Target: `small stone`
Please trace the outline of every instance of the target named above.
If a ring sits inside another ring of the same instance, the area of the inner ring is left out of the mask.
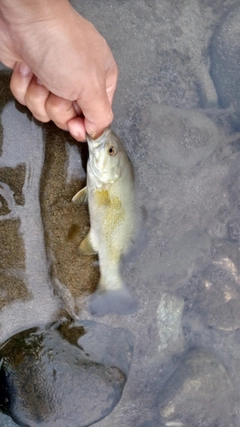
[[[229,221],[228,225],[229,235],[232,240],[240,242],[240,219],[238,218],[233,219],[235,220]]]
[[[231,396],[232,386],[225,368],[215,355],[204,349],[197,349],[189,352],[175,372],[172,375],[165,385],[159,408],[161,416],[166,426],[192,427],[199,426],[203,427],[226,426],[231,414]]]
[[[160,339],[160,343],[158,348],[159,352],[169,352],[169,354],[174,355],[182,353],[184,350],[184,338],[182,330],[182,315],[184,304],[184,300],[168,293],[163,293],[161,299],[160,303],[157,310],[158,320],[158,326]]]

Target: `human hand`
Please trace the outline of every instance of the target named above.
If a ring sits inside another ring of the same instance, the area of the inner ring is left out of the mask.
[[[20,103],[27,106],[38,120],[45,122],[52,120],[61,129],[68,130],[76,140],[82,141],[86,139],[86,132],[96,138],[114,120],[111,106],[117,82],[117,67],[109,47],[104,39],[98,32],[93,25],[77,13],[66,0],[0,0],[0,60],[7,66],[13,69],[10,86],[13,94]]]

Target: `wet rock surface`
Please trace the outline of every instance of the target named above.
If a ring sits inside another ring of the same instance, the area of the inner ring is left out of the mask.
[[[219,143],[220,136],[216,125],[205,115],[197,111],[163,106],[162,108],[153,104],[138,117],[141,130],[141,139],[144,145],[139,147],[145,150],[147,161],[151,159],[151,154],[156,145],[159,145],[159,148],[156,159],[156,165],[160,158],[162,163],[176,168],[185,170],[195,166],[209,157],[209,156],[216,148]],[[146,137],[150,129],[151,134],[151,138]]]
[[[168,293],[164,293],[161,298],[159,306],[157,310],[160,341],[159,351],[163,353],[166,348],[173,357],[178,354],[182,354],[184,350],[184,337],[182,329],[182,316],[184,304],[183,298],[178,298]]]
[[[129,332],[116,328],[113,332],[110,327],[97,325],[86,321],[79,325],[70,327],[66,324],[55,325],[47,331],[42,331],[35,328],[17,334],[4,344],[0,351],[1,363],[0,383],[1,387],[1,408],[13,418],[19,425],[30,426],[40,425],[47,426],[55,426],[76,425],[76,419],[78,427],[90,425],[107,415],[119,401],[128,374],[133,347],[133,337]],[[113,334],[115,341],[109,350],[107,344]],[[119,357],[119,349],[116,345],[116,341],[121,347],[121,352]],[[100,340],[100,348],[97,347]],[[94,341],[93,350],[91,347]]]
[[[239,52],[238,41],[240,34],[239,22],[240,12],[239,4],[237,7],[233,7],[226,16],[223,17],[216,31],[213,35],[212,41],[210,46],[211,52],[211,73],[218,95],[219,105],[223,108],[233,106],[233,112],[236,116],[236,126],[240,116],[239,93],[239,81],[240,83],[239,68],[240,54]]]
[[[79,412],[85,415],[81,425],[94,424],[99,427],[160,427],[170,426],[239,427],[240,375],[240,296],[239,292],[240,262],[239,251],[240,233],[239,210],[240,205],[239,66],[239,5],[237,0],[180,0],[140,0],[135,3],[122,0],[105,2],[72,0],[74,7],[95,25],[110,44],[119,66],[119,82],[113,106],[115,117],[113,128],[122,139],[135,169],[140,209],[143,215],[143,233],[135,245],[135,256],[123,263],[123,275],[127,286],[138,302],[138,311],[130,316],[108,315],[96,320],[87,310],[89,296],[96,288],[99,277],[97,256],[85,257],[77,255],[77,246],[90,229],[87,206],[77,207],[71,203],[72,196],[85,185],[87,149],[51,123],[43,125],[33,119],[30,113],[14,101],[9,89],[9,72],[0,67],[0,336],[2,360],[0,387],[10,392],[0,417],[0,426],[31,425],[35,424],[80,427]],[[74,319],[73,327],[63,322],[65,318]],[[15,388],[9,387],[12,378]]]
[[[204,270],[199,277],[192,279],[185,292],[186,309],[196,314],[201,313],[206,323],[210,326],[214,328],[226,331],[233,331],[238,330],[240,326],[239,309],[239,300],[240,296],[238,271],[237,271],[234,263],[228,258],[221,258],[220,260],[215,261]]]
[[[198,349],[190,352],[167,382],[165,386],[159,409],[165,425],[180,425],[188,427],[197,426],[209,427],[217,425],[222,426],[229,422],[229,417],[225,418],[226,408],[233,397],[231,394],[232,390],[230,379],[224,367],[216,356],[207,351]]]

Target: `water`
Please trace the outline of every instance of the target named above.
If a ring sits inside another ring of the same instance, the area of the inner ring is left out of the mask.
[[[73,6],[96,26],[111,46],[120,70],[119,83],[113,106],[115,115],[113,128],[123,140],[136,171],[140,203],[144,210],[146,240],[137,256],[124,264],[124,278],[138,302],[138,312],[129,316],[110,315],[97,319],[97,324],[129,331],[135,336],[134,350],[127,382],[120,401],[110,414],[94,425],[101,427],[218,426],[238,427],[240,423],[239,403],[240,391],[240,344],[239,285],[240,280],[239,163],[239,55],[240,11],[237,0],[200,1],[141,0],[137,2],[93,0],[85,3],[75,0]],[[72,206],[71,198],[84,184],[87,154],[85,145],[79,144],[52,124],[42,125],[33,120],[23,107],[16,106],[8,90],[8,78],[3,70],[1,74],[0,207],[1,244],[0,249],[1,288],[0,293],[0,343],[20,331],[35,325],[47,330],[52,322],[71,315],[76,322],[93,319],[87,311],[88,294],[95,289],[99,276],[94,257],[82,258],[77,255],[76,246],[89,230],[88,208]],[[0,423],[4,426],[13,425],[5,414]],[[106,352],[118,345],[109,338]],[[93,346],[83,343],[96,351],[100,344],[92,338]],[[73,420],[71,426],[78,427],[80,420]],[[118,353],[128,351],[119,345]]]

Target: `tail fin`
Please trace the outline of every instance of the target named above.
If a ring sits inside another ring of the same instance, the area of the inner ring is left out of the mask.
[[[122,315],[133,314],[137,309],[137,305],[136,301],[129,291],[125,285],[120,288],[112,290],[98,290],[92,294],[91,299],[89,306],[89,310],[91,314],[98,316],[102,316],[109,313],[124,314]]]

